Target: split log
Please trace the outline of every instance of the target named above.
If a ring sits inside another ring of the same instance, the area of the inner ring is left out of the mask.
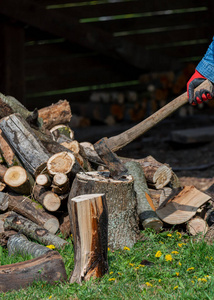
[[[109,247],[116,249],[123,248],[124,246],[131,247],[136,243],[139,232],[138,222],[139,221],[136,209],[137,205],[136,198],[135,198],[133,178],[130,176],[125,176],[120,180],[115,180],[110,177],[110,172],[95,172],[78,173],[72,184],[68,202],[68,208],[71,199],[79,195],[101,193],[105,193],[108,207],[109,219],[108,227]]]
[[[57,194],[66,194],[69,190],[70,188],[70,184],[69,179],[67,175],[63,173],[58,173],[54,175],[51,187],[53,192]]]
[[[34,176],[35,176],[42,172],[46,167],[47,160],[49,159],[50,155],[41,142],[32,132],[32,130],[28,123],[21,116],[17,114],[13,114],[0,120],[0,127],[2,131],[6,137],[8,141],[15,151],[17,155],[23,164],[26,170]]]
[[[75,161],[76,161],[74,156],[72,153],[65,151],[63,152],[57,153],[53,155],[48,159],[47,164],[47,171],[48,171],[50,175],[54,176],[55,174],[60,173],[68,174],[71,172],[73,165],[74,167]]]
[[[162,190],[159,190],[148,188],[149,192],[149,194],[151,197],[153,204],[155,208],[155,210],[159,207],[161,192],[162,194]]]
[[[59,253],[56,251],[51,251],[46,254],[34,259],[23,262],[7,265],[0,266],[0,292],[6,292],[12,290],[17,290],[28,286],[36,281],[45,281],[51,284],[53,284],[59,281],[63,281],[67,280],[66,272],[63,260]]]
[[[49,129],[55,126],[56,125],[69,123],[72,116],[70,105],[68,101],[66,100],[59,100],[58,102],[51,105],[50,106],[39,109],[38,112],[39,117],[43,119],[43,126],[47,129]]]
[[[128,170],[129,174],[133,176],[134,180],[134,189],[136,194],[137,204],[137,210],[139,217],[140,221],[141,221],[144,228],[152,228],[157,231],[160,231],[163,226],[163,225],[162,221],[158,218],[154,210],[152,209],[151,204],[148,203],[148,196],[150,197],[148,188],[147,184],[142,167],[141,166],[138,162],[130,161],[132,162],[127,162],[125,165]]]
[[[108,243],[108,216],[106,200],[104,194],[90,194],[85,195],[81,195],[70,199],[69,204],[69,212],[74,243],[75,265],[73,272],[70,278],[70,283],[87,281],[91,278],[97,278],[101,277],[108,272],[107,247]]]
[[[200,234],[205,235],[207,232],[209,227],[206,221],[200,217],[199,216],[195,216],[195,217],[188,221],[187,224],[187,231],[189,234],[194,236]]]
[[[31,193],[32,187],[32,186],[27,175],[27,173],[25,169],[23,167],[19,166],[15,166],[8,168],[5,173],[3,179],[6,184],[14,191],[20,194],[28,195]]]
[[[13,215],[9,216],[5,219],[4,226],[5,229],[13,229],[21,232],[28,237],[37,241],[45,245],[53,245],[57,248],[59,249],[64,247],[68,242],[53,234],[52,234],[47,230],[43,227],[38,226],[37,224],[15,213]]]
[[[70,142],[74,139],[74,133],[72,129],[68,126],[61,124],[60,124],[51,128],[50,131],[52,135],[54,140],[59,143]]]
[[[146,158],[140,159],[132,159],[120,157],[121,161],[125,162],[128,161],[137,161],[141,166],[144,172],[148,185],[154,187],[152,188],[160,189],[164,187],[170,182],[172,175],[172,170],[166,165],[161,163],[156,160],[151,156],[147,156]]]
[[[17,213],[20,214],[25,217],[34,222],[38,225],[43,227],[49,231],[50,233],[55,234],[59,228],[59,223],[58,219],[54,216],[49,214],[45,210],[38,202],[34,201],[33,201],[27,197],[22,196],[18,195],[14,195],[10,194],[9,197],[9,210]]]
[[[49,211],[57,211],[59,208],[61,204],[60,198],[59,198],[57,194],[51,191],[46,189],[44,186],[36,185],[35,185],[33,189],[33,195],[35,199],[36,200],[46,209]]]
[[[171,199],[167,199],[167,201],[166,205],[161,205],[156,211],[157,214],[160,219],[165,222],[172,225],[185,223],[186,222],[192,218],[196,213],[199,207],[205,203],[210,199],[210,197],[204,193],[199,191],[193,186],[185,186],[177,195],[173,195]]]
[[[46,187],[49,187],[50,186],[52,181],[51,180],[50,176],[47,174],[39,174],[36,178],[36,184]]]
[[[6,211],[8,209],[9,203],[9,197],[7,193],[1,192],[0,193],[0,211]]]
[[[4,191],[5,187],[6,189],[6,184],[2,182],[0,182],[0,192]]]
[[[13,235],[8,239],[7,247],[8,249],[8,254],[11,255],[15,254],[15,255],[19,254],[23,256],[30,255],[34,258],[36,258],[51,251],[53,251],[44,246],[34,242],[30,242],[23,234],[19,234]]]

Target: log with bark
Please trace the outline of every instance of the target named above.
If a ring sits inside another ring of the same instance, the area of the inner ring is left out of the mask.
[[[69,179],[67,175],[63,173],[58,173],[54,175],[51,187],[52,191],[57,194],[61,194],[60,195],[68,193],[68,192],[70,188],[70,184]]]
[[[49,175],[44,173],[45,174],[40,174],[37,176],[35,182],[36,180],[36,184],[46,187],[49,187],[50,186],[52,181]]]
[[[46,164],[50,156],[49,152],[45,148],[42,143],[32,131],[31,127],[29,125],[21,115],[17,114],[13,114],[0,120],[0,127],[3,133],[6,137],[8,142],[12,146],[18,157],[21,161],[26,170],[30,173],[35,177],[39,174],[46,168]]]
[[[75,257],[75,266],[70,279],[70,283],[87,281],[91,278],[97,278],[101,277],[108,272],[107,247],[108,245],[108,216],[106,200],[104,194],[86,194],[69,199],[69,214],[71,222],[71,228],[73,236]]]
[[[39,117],[43,119],[43,126],[48,129],[50,129],[56,125],[63,124],[67,124],[69,123],[72,116],[70,105],[68,101],[66,100],[59,100],[58,102],[53,104],[50,106],[39,109],[38,112]]]
[[[60,124],[51,128],[50,131],[53,137],[53,139],[59,143],[68,142],[72,142],[70,141],[74,140],[74,132],[68,125]]]
[[[19,166],[15,166],[8,168],[4,175],[4,177],[3,179],[7,186],[8,186],[14,191],[17,193],[21,194],[28,195],[31,193],[32,189],[32,184],[29,179],[26,171],[23,167]]]
[[[67,277],[65,268],[63,260],[60,254],[56,251],[49,251],[49,252],[37,258],[30,260],[18,263],[7,265],[0,266],[0,291],[5,292],[13,290],[17,290],[28,286],[33,283],[37,281],[45,281],[51,284],[55,284],[58,281],[66,281]]]
[[[187,222],[187,232],[191,235],[195,236],[200,234],[200,235],[204,236],[208,231],[209,227],[206,221],[202,218],[198,216],[196,216]]]
[[[8,209],[9,203],[9,195],[7,193],[1,192],[0,193],[0,211],[6,211]]]
[[[58,195],[50,190],[49,190],[43,186],[37,185],[35,185],[33,189],[33,195],[35,199],[36,200],[47,210],[52,212],[58,210],[61,204],[61,201]]]
[[[110,171],[102,172],[93,171],[95,172],[78,173],[74,181],[73,181],[69,197],[71,199],[79,195],[87,194],[102,193],[106,195],[109,217],[108,229],[109,247],[115,249],[123,248],[124,246],[131,247],[136,243],[139,232],[139,221],[137,211],[136,212],[137,203],[134,190],[134,182],[132,177],[126,175],[120,180],[115,180],[110,177]]]
[[[23,256],[24,257],[28,255],[32,256],[34,258],[38,257],[51,251],[49,248],[34,242],[30,242],[27,238],[27,237],[22,234],[18,233],[16,234],[11,236],[8,240],[7,246],[9,255],[15,255],[19,254]]]
[[[58,219],[54,216],[46,212],[45,210],[40,203],[36,202],[25,196],[22,196],[13,194],[9,194],[9,207],[8,209],[17,213],[25,217],[39,225],[43,227],[53,234],[55,234],[59,228],[59,223]]]
[[[15,213],[6,218],[4,222],[4,228],[8,230],[13,229],[21,232],[28,237],[37,241],[45,245],[53,245],[57,248],[59,249],[64,247],[64,246],[68,244],[68,242],[55,235],[51,233],[43,227],[38,226],[37,224]]]
[[[172,171],[170,167],[166,165],[159,162],[151,156],[147,156],[146,158],[138,159],[120,157],[121,161],[125,163],[125,162],[132,161],[137,161],[141,166],[144,172],[146,178],[147,184],[151,187],[158,189],[160,189],[164,187],[170,182],[172,175]]]
[[[157,231],[160,231],[163,226],[163,222],[160,220],[151,206],[148,202],[148,196],[150,197],[148,188],[147,184],[143,170],[141,166],[138,162],[133,161],[129,161],[125,165],[128,170],[129,174],[133,176],[134,180],[134,189],[136,194],[137,204],[137,210],[139,217],[140,221],[141,221],[144,228],[151,228]]]

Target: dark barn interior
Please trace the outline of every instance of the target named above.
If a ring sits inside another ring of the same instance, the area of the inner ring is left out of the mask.
[[[213,1],[184,0],[176,1],[154,0],[150,1],[134,0],[99,0],[95,1],[75,0],[58,1],[54,0],[24,0],[18,1],[8,0],[0,5],[0,33],[1,37],[0,60],[1,71],[0,76],[0,91],[6,95],[12,95],[30,110],[50,105],[61,99],[68,99],[73,114],[71,126],[75,128],[77,141],[89,140],[93,142],[106,135],[111,136],[130,127],[146,118],[170,101],[185,92],[187,82],[194,71],[195,67],[205,53],[213,35]],[[150,130],[144,135],[123,149],[126,155],[141,157],[151,154],[159,160],[170,164],[176,168],[183,166],[186,171],[178,170],[181,175],[195,174],[199,176],[212,177],[212,167],[191,169],[193,165],[208,165],[213,163],[212,145],[212,136],[202,143],[196,139],[194,143],[180,143],[171,139],[171,131],[179,129],[198,128],[212,125],[214,120],[212,113],[214,104],[211,100],[208,104],[193,108],[188,104]],[[201,155],[202,151],[207,151],[206,157]]]

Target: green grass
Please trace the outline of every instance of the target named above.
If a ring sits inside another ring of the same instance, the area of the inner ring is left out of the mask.
[[[208,245],[202,238],[197,240],[185,235],[181,236],[179,232],[175,231],[167,231],[157,234],[150,230],[142,231],[142,238],[135,245],[132,249],[124,248],[126,249],[114,251],[108,249],[109,273],[100,279],[92,280],[85,282],[80,285],[76,284],[60,283],[52,285],[42,282],[38,282],[25,289],[0,294],[0,299],[88,299],[106,299],[110,300],[125,299],[156,299],[199,299],[197,300],[214,299],[214,245]],[[64,250],[60,252],[64,260],[68,277],[69,277],[74,266],[74,257],[72,244],[70,240],[70,244]],[[8,263],[7,250],[1,250],[2,261]],[[141,265],[142,260],[146,260],[154,263],[151,266]],[[9,263],[17,262],[17,257],[9,258]]]

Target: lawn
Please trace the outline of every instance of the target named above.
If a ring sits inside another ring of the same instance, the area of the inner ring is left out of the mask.
[[[150,230],[141,231],[141,238],[131,250],[127,246],[123,249],[115,251],[108,249],[109,273],[100,279],[92,280],[81,284],[83,285],[63,283],[58,283],[51,285],[44,282],[38,282],[25,289],[0,294],[1,299],[85,299],[115,299],[143,299],[147,300],[154,299],[196,299],[201,300],[210,299],[214,299],[214,246],[206,243],[202,237],[196,239],[188,236],[177,231],[164,231],[158,234]],[[69,278],[74,266],[74,256],[73,252],[72,241],[70,239],[69,244],[64,250],[60,251],[65,263],[67,273]],[[1,264],[14,263],[18,261],[23,260],[20,256],[8,257],[7,250],[0,248],[1,260]]]

